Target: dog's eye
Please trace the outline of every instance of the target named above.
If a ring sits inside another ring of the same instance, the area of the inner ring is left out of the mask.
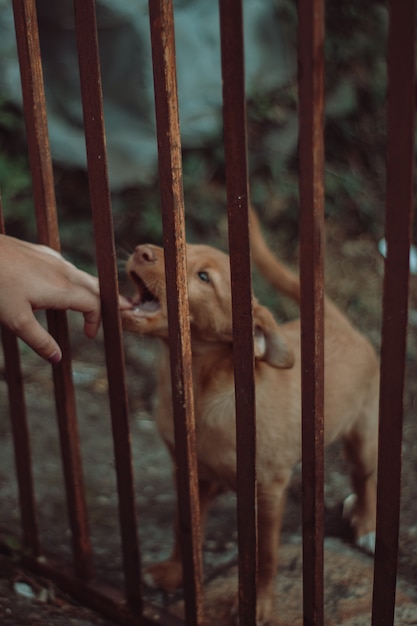
[[[198,277],[203,281],[207,283],[211,282],[210,281],[210,279],[208,273],[204,271],[200,271],[199,273],[198,271]]]

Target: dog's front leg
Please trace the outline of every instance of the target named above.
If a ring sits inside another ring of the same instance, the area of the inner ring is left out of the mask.
[[[267,486],[258,485],[257,503],[258,507],[257,515],[258,523],[258,571],[257,594],[257,621],[258,625],[266,623],[270,619],[274,603],[274,584],[278,566],[278,555],[281,525],[285,503],[285,497],[288,480],[286,479]]]
[[[174,546],[170,558],[162,562],[154,564],[147,568],[145,575],[145,580],[150,586],[160,588],[168,592],[172,592],[183,584],[183,571],[182,562],[181,539],[178,515],[177,513],[176,517],[174,533]],[[221,490],[218,484],[207,481],[199,480],[199,487],[200,525],[200,543],[202,544],[204,536],[208,511],[211,503],[214,498]]]

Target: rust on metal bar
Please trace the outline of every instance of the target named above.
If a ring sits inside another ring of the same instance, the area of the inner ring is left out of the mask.
[[[13,0],[16,35],[19,58],[28,148],[32,177],[39,241],[59,251],[59,240],[51,158],[50,153],[39,39],[37,24],[36,7],[34,0]],[[71,359],[66,316],[65,312],[48,311],[47,316],[49,329],[63,348],[63,357],[61,363],[53,367],[56,400],[62,450],[66,491],[70,520],[75,567],[79,577],[88,578],[91,574],[92,566],[91,547],[84,494],[81,461],[77,428],[74,391],[71,373]]]
[[[76,404],[72,378],[71,351],[69,339],[69,333],[66,315],[58,315],[53,311],[47,311],[48,328],[59,344],[65,357],[59,365],[53,367],[53,374],[55,389],[55,399],[58,422],[60,442],[68,507],[68,513],[71,531],[71,538],[74,554],[75,568],[79,577],[87,579],[92,575],[92,550],[89,532],[83,477],[76,410]]]
[[[388,49],[388,109],[386,222],[387,259],[385,265],[382,334],[378,485],[376,550],[375,557],[372,622],[373,626],[392,625],[394,621],[398,551],[401,473],[404,377],[405,366],[409,276],[409,256],[413,199],[415,106],[415,72],[416,0],[406,0],[402,2],[390,2],[390,19]]]
[[[56,250],[60,250],[59,236],[58,232],[52,164],[50,152],[40,49],[35,0],[13,0],[14,17],[21,78],[24,110],[29,157],[32,176],[33,194],[35,202],[38,234],[39,241],[43,244],[50,246]]]
[[[40,554],[40,549],[31,457],[31,450],[23,381],[17,337],[5,327],[1,325],[1,333],[4,357],[5,373],[5,379],[7,384],[13,440],[18,491],[24,549],[37,558]],[[5,235],[5,230],[2,201],[0,196],[0,233]]]
[[[301,334],[302,370],[302,436],[303,448],[302,469],[303,491],[303,581],[304,625],[323,625],[323,478],[324,468],[323,435],[324,401],[323,385],[324,379],[323,271],[324,225],[324,151],[323,130],[324,106],[324,0],[300,0],[298,7],[299,101],[300,219]]]
[[[222,55],[224,137],[229,228],[229,238],[233,315],[233,346],[236,408],[237,462],[237,503],[239,562],[239,622],[242,626],[256,623],[257,526],[256,521],[256,440],[252,297],[251,263],[249,242],[247,148],[242,2],[233,0],[220,0],[221,51]]]
[[[177,473],[179,527],[181,534],[184,577],[186,624],[203,624],[201,535],[198,497],[198,483],[192,379],[192,368],[188,300],[185,231],[180,132],[179,124],[175,51],[174,20],[171,0],[150,0],[149,4],[159,164],[159,175],[162,212],[169,327],[171,368]]]
[[[94,0],[74,0],[75,19],[87,155],[90,195],[96,244],[96,252],[102,304],[102,319],[105,342],[106,358],[118,492],[126,597],[130,607],[140,613],[142,609],[140,559],[130,438],[129,416],[125,375],[123,340],[118,302],[118,284],[107,160],[96,17]]]

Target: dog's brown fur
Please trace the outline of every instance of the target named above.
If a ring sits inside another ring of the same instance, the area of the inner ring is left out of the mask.
[[[300,320],[278,325],[269,311],[253,299],[256,399],[259,565],[257,611],[259,625],[269,619],[273,606],[273,585],[276,572],[280,529],[286,491],[293,467],[301,458]],[[236,476],[235,412],[232,355],[232,325],[229,259],[226,254],[205,245],[187,245],[188,288],[191,330],[201,518],[205,520],[210,502],[222,486],[235,490]],[[355,329],[332,302],[325,300],[325,444],[343,436],[348,459],[352,462],[352,480],[355,497],[350,499],[349,517],[358,542],[366,546],[375,529],[378,395],[378,360],[368,341]],[[170,451],[175,450],[171,403],[165,277],[163,249],[152,245],[139,245],[127,262],[127,271],[138,287],[138,295],[133,302],[132,311],[122,312],[124,329],[137,333],[160,337],[165,347],[160,367],[158,428]],[[261,271],[276,289],[299,302],[300,290],[298,278],[278,261],[264,242],[255,214],[251,218],[251,244],[253,259]],[[182,584],[182,567],[178,536],[170,560],[155,565],[149,570],[155,584],[169,591]]]

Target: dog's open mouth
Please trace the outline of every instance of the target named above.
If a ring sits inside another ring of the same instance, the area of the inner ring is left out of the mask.
[[[132,311],[147,314],[151,314],[160,311],[161,305],[158,298],[148,287],[141,277],[133,271],[130,272],[130,277],[137,287],[138,293],[136,297],[132,299]]]

